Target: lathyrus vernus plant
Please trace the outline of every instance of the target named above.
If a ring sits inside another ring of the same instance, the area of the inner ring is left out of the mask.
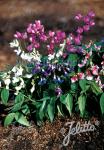
[[[4,125],[6,126],[12,123],[16,123],[17,122],[23,125],[29,126],[29,120],[33,119],[39,124],[47,119],[48,119],[52,122],[56,115],[72,115],[72,113],[80,113],[81,117],[91,116],[97,114],[104,114],[104,91],[103,93],[104,85],[104,41],[96,42],[91,41],[86,44],[82,43],[84,33],[89,31],[91,27],[95,25],[94,18],[95,14],[93,12],[89,12],[85,17],[80,14],[74,17],[76,21],[80,21],[84,24],[82,26],[78,27],[75,33],[69,33],[67,36],[66,33],[62,31],[50,31],[47,33],[45,32],[44,27],[39,20],[32,24],[29,24],[25,32],[22,33],[18,32],[14,35],[15,39],[9,45],[13,48],[16,53],[18,58],[18,62],[15,66],[8,70],[0,73],[0,88],[1,98],[0,103],[5,106],[5,111],[8,113],[4,121]]]

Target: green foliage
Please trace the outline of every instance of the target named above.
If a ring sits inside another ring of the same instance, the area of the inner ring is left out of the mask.
[[[104,93],[103,93],[100,98],[100,106],[102,114],[104,114]]]
[[[60,97],[60,101],[65,105],[71,116],[72,113],[73,103],[73,98],[71,94],[69,92],[68,94]]]
[[[6,117],[4,123],[4,125],[5,127],[11,124],[13,121],[15,117],[15,113],[9,113]]]
[[[75,36],[72,33],[73,37],[69,36],[65,38],[63,42],[58,45],[57,41],[57,37],[55,42],[54,40],[49,40],[40,46],[43,50],[45,47],[52,48],[48,45],[44,45],[49,41],[54,42],[52,43],[57,43],[54,47],[53,54],[47,55],[40,55],[38,51],[32,50],[32,52],[26,53],[26,48],[21,51],[19,55],[20,57],[21,53],[23,58],[24,56],[24,60],[20,60],[14,67],[4,71],[5,72],[0,72],[0,94],[1,96],[0,103],[5,109],[7,115],[4,119],[4,126],[7,126],[13,123],[17,123],[25,126],[29,126],[30,124],[28,120],[33,120],[39,125],[47,119],[51,122],[54,120],[57,115],[60,116],[70,116],[74,113],[80,114],[81,117],[85,117],[87,113],[89,116],[96,115],[96,113],[104,115],[104,54],[104,42],[91,42],[87,44],[80,43],[80,45],[75,42],[79,37]],[[22,47],[22,40],[18,41],[17,39],[12,43],[12,47],[16,47],[18,52]],[[29,40],[29,43],[26,43],[26,47],[30,44],[29,48],[32,44]],[[98,110],[99,112],[99,107],[101,108],[101,113],[95,111]],[[69,46],[67,44],[69,40]],[[44,37],[42,34],[42,38]],[[59,35],[59,39],[61,38]]]
[[[26,118],[22,113],[16,112],[15,115],[15,120],[22,125],[27,126],[29,126],[30,125]]]
[[[78,104],[81,116],[84,116],[86,103],[86,96],[84,95],[80,95],[82,96],[79,96],[78,100]]]
[[[7,104],[9,97],[9,90],[5,88],[3,90],[2,88],[1,95],[1,99],[3,104],[6,105],[7,105]]]

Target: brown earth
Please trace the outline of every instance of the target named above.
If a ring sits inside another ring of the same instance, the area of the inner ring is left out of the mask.
[[[6,128],[0,127],[0,150],[104,150],[104,122],[102,121],[101,120],[98,125],[97,122],[98,122],[97,118],[94,118],[94,117],[90,119],[92,125],[96,124],[95,125],[96,130],[94,131],[87,132],[74,135],[70,137],[70,142],[69,140],[68,146],[64,146],[63,143],[63,141],[66,135],[68,134],[69,130],[69,126],[65,127],[65,123],[72,121],[75,121],[76,124],[79,120],[81,124],[81,125],[85,123],[85,119],[82,119],[77,116],[78,117],[73,116],[72,118],[60,118],[56,119],[53,123],[49,123],[48,120],[42,127],[38,127],[34,125],[31,125],[33,126],[26,128],[28,127],[17,126],[19,127],[13,126]],[[61,130],[64,128],[66,130]]]

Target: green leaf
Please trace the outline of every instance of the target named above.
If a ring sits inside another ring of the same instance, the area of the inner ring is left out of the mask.
[[[78,55],[76,54],[70,54],[68,57],[68,61],[70,61],[71,65],[72,66],[76,66],[78,61]]]
[[[15,118],[17,122],[25,126],[30,126],[30,125],[25,116],[22,114],[18,112],[16,113],[15,114]]]
[[[23,103],[24,102],[19,102],[21,103],[14,104],[13,109],[12,107],[12,112],[16,112],[16,111],[20,110]]]
[[[50,120],[52,122],[54,118],[55,108],[55,99],[53,98],[51,98],[50,103],[48,105],[47,109]]]
[[[84,115],[85,111],[86,100],[86,96],[85,95],[81,95],[78,99],[78,103],[80,112],[82,116]]]
[[[66,99],[66,105],[68,112],[69,110],[69,112],[71,116],[73,105],[73,98],[71,94],[69,93],[66,98],[65,101]]]
[[[15,103],[20,103],[18,102],[24,101],[24,95],[21,93],[19,93],[15,98]]]
[[[100,89],[99,85],[95,82],[94,81],[91,85],[91,88],[94,94],[95,93],[97,95],[101,94],[103,92],[102,89]]]
[[[71,83],[71,91],[75,91],[74,92],[76,91],[78,87],[76,83]]]
[[[66,107],[70,114],[71,116],[73,105],[73,98],[71,94],[70,93],[66,95],[62,95],[60,98],[61,103],[65,104]]]
[[[80,86],[83,91],[86,89],[86,79],[82,79],[84,80],[80,80],[79,83]]]
[[[61,95],[60,98],[60,100],[62,104],[66,104],[66,95]]]
[[[58,115],[60,116],[64,116],[64,114],[62,110],[62,105],[61,102],[58,106],[57,104]]]
[[[23,113],[26,114],[24,115],[30,114],[30,110],[28,105],[26,103],[23,107],[22,105],[22,109],[21,107]]]
[[[102,114],[104,114],[104,93],[103,93],[100,98],[100,106]]]
[[[9,90],[4,88],[1,92],[1,96],[2,102],[4,105],[7,105],[8,100],[9,96]]]
[[[48,101],[44,100],[41,105],[40,109],[39,110],[39,116],[41,120],[42,120],[46,111],[46,102]]]
[[[15,113],[11,113],[7,115],[5,119],[4,124],[5,127],[11,124],[13,121],[15,117]]]

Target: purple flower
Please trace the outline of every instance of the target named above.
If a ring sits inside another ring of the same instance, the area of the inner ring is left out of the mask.
[[[72,45],[68,46],[67,47],[67,51],[73,53],[77,52],[76,51],[76,48]]]
[[[83,28],[82,27],[78,27],[77,32],[78,33],[80,34],[83,33]]]
[[[38,81],[38,85],[42,85],[46,84],[46,80],[47,81],[45,78],[41,78],[39,82]]]
[[[56,83],[61,83],[65,80],[63,80],[59,77],[56,77],[56,75],[54,75],[54,77],[53,81]]]
[[[90,17],[89,16],[85,16],[83,19],[84,23],[88,24],[90,20]]]
[[[75,16],[75,20],[76,20],[80,21],[83,17],[80,13]]]
[[[16,34],[14,34],[14,37],[18,39],[21,39],[22,38],[22,34],[20,32],[16,32]]]
[[[61,88],[57,87],[55,90],[55,91],[57,95],[58,96],[59,96],[63,93],[62,92]]]
[[[49,31],[48,35],[49,33],[49,37],[54,37],[55,33],[56,32],[50,31]]]
[[[89,23],[90,26],[94,26],[95,24],[94,20],[91,20]]]
[[[79,36],[74,37],[74,41],[76,45],[80,45],[81,44],[82,36],[78,35]]]
[[[88,16],[93,18],[94,16],[95,18],[95,13],[92,11],[91,10],[88,14]]]
[[[85,32],[90,30],[90,26],[89,25],[85,25],[84,24],[83,29]]]
[[[28,32],[26,32],[22,34],[22,37],[24,40],[28,38],[27,33]]]
[[[27,32],[30,33],[32,33],[32,24],[29,24],[28,29],[27,27]]]
[[[30,53],[33,49],[33,45],[32,44],[27,46],[27,49]]]

